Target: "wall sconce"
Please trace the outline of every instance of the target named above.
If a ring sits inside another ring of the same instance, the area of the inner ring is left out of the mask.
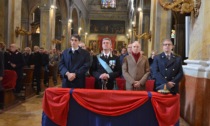
[[[58,8],[54,5],[52,5],[51,4],[50,9],[56,9]]]
[[[139,39],[150,40],[151,38],[151,33],[147,33],[147,32],[141,34],[137,34],[136,29],[136,27],[133,27],[134,36],[138,38]]]
[[[55,39],[51,41],[53,44],[61,44],[63,42],[57,39]]]
[[[78,35],[82,34],[81,33],[82,28],[80,26],[78,29]]]
[[[69,19],[68,22],[71,23],[74,21],[71,19]]]
[[[140,6],[137,10],[140,12],[141,10],[142,12],[142,8]]]
[[[192,13],[190,12],[194,11],[194,15],[196,18],[199,14],[199,9],[201,4],[201,0],[172,0],[174,1],[170,3],[168,2],[162,2],[165,0],[159,0],[160,5],[165,9],[167,10],[171,10],[176,12],[180,12],[181,14],[188,13]]]
[[[32,34],[32,33],[22,28],[20,28],[17,26],[15,30],[15,34],[17,38],[19,35],[28,35],[28,36]]]

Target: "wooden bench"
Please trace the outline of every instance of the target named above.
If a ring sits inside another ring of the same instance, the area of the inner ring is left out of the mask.
[[[32,85],[33,77],[33,73],[34,69],[30,68],[23,68],[23,74],[24,76],[22,81],[23,87],[24,91],[23,89],[24,93],[24,97],[25,99],[35,95],[35,91]]]
[[[16,85],[17,75],[15,71],[9,70],[5,70],[4,72],[4,76],[2,81],[2,85],[4,89],[1,91],[0,92],[0,100],[1,108],[6,108],[15,104],[16,102],[16,98],[14,93],[14,89]]]

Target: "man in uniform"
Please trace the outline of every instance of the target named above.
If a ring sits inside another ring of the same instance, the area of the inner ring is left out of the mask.
[[[120,76],[121,72],[121,67],[120,63],[119,58],[111,53],[112,44],[111,39],[107,38],[104,38],[102,41],[102,46],[103,50],[102,53],[94,57],[93,56],[93,61],[92,65],[91,70],[92,75],[95,77],[96,81],[96,85],[95,85],[97,89],[113,89],[115,80],[116,77]]]
[[[155,81],[156,90],[159,90],[164,89],[165,84],[166,86],[166,87],[172,94],[176,94],[178,92],[179,84],[179,83],[183,76],[182,61],[181,57],[173,53],[172,54],[173,45],[172,41],[169,39],[165,39],[163,42],[163,52],[160,54],[154,57],[153,65],[152,70]]]

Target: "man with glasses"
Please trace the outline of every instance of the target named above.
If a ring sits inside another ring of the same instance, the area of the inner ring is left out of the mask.
[[[174,48],[172,41],[169,39],[165,39],[163,42],[163,52],[154,57],[153,65],[152,70],[155,81],[156,90],[161,90],[165,87],[171,92],[169,93],[175,94],[178,92],[179,84],[183,76],[182,61],[181,57],[173,53],[172,52],[173,46]]]

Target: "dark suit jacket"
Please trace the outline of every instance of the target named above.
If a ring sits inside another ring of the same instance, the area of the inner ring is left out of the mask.
[[[84,88],[85,86],[85,75],[88,70],[89,70],[90,64],[90,55],[87,51],[80,48],[73,53],[71,48],[65,50],[64,51],[61,56],[61,59],[59,63],[59,70],[62,76],[63,76],[62,87],[77,88]],[[76,78],[72,81],[69,81],[65,74],[66,74],[66,72],[74,73],[76,74]]]
[[[109,73],[110,78],[108,79],[107,88],[109,89],[113,89],[114,84],[115,80],[115,78],[120,76],[121,74],[121,67],[120,62],[118,57],[114,55],[110,56],[107,58],[106,59],[102,53],[102,55],[100,54],[101,59],[103,60],[109,65],[113,72],[111,73]],[[104,73],[107,73],[105,69],[104,69],[100,63],[97,58],[97,56],[94,56],[93,59],[93,61],[91,69],[91,74],[95,77],[96,81],[96,87],[97,89],[101,89],[102,87],[102,83],[100,78],[99,80],[100,75]],[[113,65],[110,64],[114,61],[116,63]]]
[[[170,89],[170,92],[175,94],[176,93],[178,92],[179,84],[179,83],[183,76],[182,60],[180,56],[173,54],[171,54],[171,57],[169,61],[165,55],[165,53],[162,53],[154,57],[153,65],[152,69],[153,75],[155,79],[156,90],[158,90],[163,89],[165,84],[170,81],[174,82],[175,84],[175,86],[174,87]]]
[[[12,70],[16,71],[16,72],[18,76],[18,78],[22,78],[23,76],[23,71],[22,69],[24,65],[24,60],[23,56],[20,52],[16,51],[14,52],[5,52],[4,58],[5,62],[5,69]],[[17,67],[13,68],[10,63],[12,63],[16,65],[16,66]]]
[[[4,69],[4,55],[2,51],[0,51],[0,77],[3,77]]]

